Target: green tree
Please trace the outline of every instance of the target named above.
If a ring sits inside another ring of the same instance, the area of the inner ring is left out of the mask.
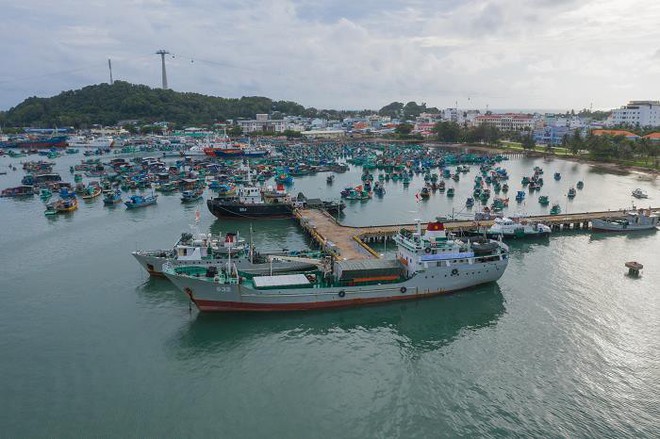
[[[295,138],[300,138],[302,137],[302,133],[299,131],[298,131],[287,129],[281,134],[285,135],[285,136],[290,139]]]
[[[387,116],[393,118],[399,118],[403,112],[404,104],[400,102],[393,102],[381,108],[377,113],[381,116]]]
[[[442,121],[435,124],[432,130],[436,135],[438,140],[442,142],[450,143],[454,143],[458,142],[461,136],[461,127],[457,123],[453,122],[446,121]]]
[[[231,137],[237,137],[242,135],[243,134],[243,130],[241,126],[239,125],[233,125],[227,130],[227,134]]]
[[[402,123],[398,125],[397,125],[395,129],[395,133],[402,135],[409,135],[412,131],[414,127],[412,124]]]
[[[536,147],[536,143],[534,138],[531,132],[523,136],[522,141],[522,145],[523,149],[528,150],[532,150]]]

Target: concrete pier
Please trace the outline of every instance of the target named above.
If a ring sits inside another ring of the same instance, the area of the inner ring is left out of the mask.
[[[331,216],[324,211],[313,209],[296,209],[294,213],[301,226],[319,246],[339,259],[348,260],[378,258],[379,254],[367,244],[388,240],[402,228],[414,230],[416,224],[403,224],[379,226],[359,227],[341,225]],[[554,215],[530,216],[525,218],[529,222],[538,222],[548,225],[553,231],[589,229],[593,219],[623,218],[627,211],[623,210],[590,212]],[[494,221],[468,221],[444,221],[445,229],[451,232],[466,232],[475,230],[479,227],[490,227]],[[650,208],[655,213],[660,212],[660,208]],[[427,225],[423,223],[423,228]]]

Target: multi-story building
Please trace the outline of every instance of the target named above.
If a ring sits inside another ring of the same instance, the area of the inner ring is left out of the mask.
[[[570,136],[574,130],[572,130],[566,126],[551,126],[550,125],[537,129],[533,131],[533,137],[536,143],[540,144],[553,145],[557,145],[561,144],[564,137],[568,135]]]
[[[618,109],[613,110],[607,121],[608,126],[628,126],[651,127],[660,126],[660,101],[652,101],[631,101],[626,105]]]
[[[503,131],[521,131],[527,129],[533,129],[535,125],[535,118],[531,115],[519,113],[505,113],[503,114],[487,114],[474,117],[474,124],[477,126],[484,124],[489,124]]]
[[[268,114],[257,114],[255,120],[236,120],[236,122],[242,129],[244,133],[249,133],[257,131],[264,132],[283,132],[285,129],[285,125],[284,120],[274,120],[270,119]]]

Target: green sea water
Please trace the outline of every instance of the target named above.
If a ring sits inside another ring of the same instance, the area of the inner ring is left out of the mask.
[[[101,200],[81,204],[77,213],[45,218],[40,200],[0,199],[0,300],[0,436],[11,438],[80,437],[366,438],[489,437],[600,438],[657,437],[660,426],[660,294],[659,231],[614,236],[583,231],[563,233],[542,242],[512,243],[510,265],[501,280],[446,297],[334,311],[281,314],[200,315],[167,280],[149,278],[130,255],[132,250],[169,247],[192,221],[197,206],[183,206],[176,195],[159,197],[158,205],[134,211],[103,207]],[[658,183],[635,175],[612,175],[566,161],[514,160],[504,164],[511,175],[511,212],[541,213],[535,196],[519,206],[512,200],[521,178],[536,165],[544,167],[546,184],[541,192],[560,202],[563,211],[598,210],[631,206],[630,190],[642,186],[652,197],[645,204],[659,205]],[[407,222],[461,211],[475,174],[475,168],[457,184],[454,200],[435,194],[428,202],[416,203],[414,193],[422,185],[417,177],[408,190],[389,182],[384,198],[348,205],[343,222],[356,225]],[[302,249],[309,243],[292,220],[253,222],[254,242],[263,250]],[[359,183],[359,168],[338,176],[330,188],[323,174],[297,179],[291,191],[326,198],[336,197],[344,185]],[[200,202],[202,230],[249,232],[250,223],[215,220]],[[624,262],[634,259],[646,265],[639,278],[627,277]],[[10,171],[0,178],[0,188],[18,184],[23,173]],[[573,202],[562,195],[579,179],[586,185]],[[78,156],[59,159],[57,167],[64,177]],[[1,169],[20,160],[1,157]],[[554,171],[563,172],[559,183],[551,179]]]

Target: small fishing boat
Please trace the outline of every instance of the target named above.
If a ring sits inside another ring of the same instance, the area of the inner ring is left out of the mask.
[[[386,192],[384,186],[378,181],[377,181],[374,186],[373,191],[375,194],[382,197]]]
[[[156,204],[158,195],[152,195],[145,196],[141,195],[133,195],[126,201],[124,203],[127,209],[132,209],[139,208],[151,205]]]
[[[335,175],[329,175],[326,179],[326,183],[329,184],[333,184],[335,177]]]
[[[419,193],[419,196],[421,199],[428,200],[430,196],[430,192],[428,187],[424,186]]]
[[[561,213],[561,209],[559,204],[557,203],[556,203],[552,205],[550,212],[551,215],[557,215]]]
[[[455,189],[452,187],[448,187],[446,193],[447,197],[453,197],[455,194]]]
[[[121,197],[122,193],[121,190],[117,189],[115,190],[108,190],[104,191],[103,203],[107,206],[112,205],[118,204],[122,202],[122,198]]]
[[[520,202],[524,200],[525,198],[525,192],[523,191],[517,191],[516,198],[515,196],[516,201]]]
[[[582,190],[584,186],[584,182],[582,181],[578,181],[577,184],[577,189]]]
[[[55,203],[53,202],[51,203],[46,204],[46,208],[44,212],[44,213],[46,216],[57,215],[58,212],[57,211],[55,207]]]
[[[82,196],[83,200],[90,200],[94,199],[102,194],[102,190],[100,186],[96,185],[91,185],[86,188],[86,189]]]
[[[636,189],[632,191],[632,195],[636,198],[640,199],[644,198],[648,198],[648,194],[640,188],[636,188]]]
[[[658,215],[652,213],[651,209],[640,209],[638,210],[626,211],[623,218],[618,217],[592,220],[592,230],[595,231],[622,232],[648,230],[653,230],[657,228],[660,218]]]
[[[196,201],[202,198],[203,193],[203,189],[199,189],[195,190],[184,190],[181,195],[181,200],[183,203],[192,202]]]
[[[0,197],[7,197],[16,198],[34,196],[35,192],[34,186],[30,185],[20,185],[22,186],[13,187],[5,189],[0,193]]]
[[[576,195],[576,189],[573,187],[569,188],[569,189],[567,194],[568,198],[574,198]]]
[[[561,174],[559,172],[555,172],[554,175],[554,179],[558,181],[561,179]]]
[[[474,202],[474,198],[470,197],[468,197],[465,204],[467,208],[474,206],[475,200]]]
[[[539,197],[539,203],[543,206],[547,206],[549,203],[549,197],[545,195],[543,195]]]
[[[78,207],[78,201],[76,196],[71,197],[63,198],[55,202],[54,207],[57,213],[69,213],[75,211]]]
[[[539,223],[532,223],[523,217],[514,217],[512,218],[505,217],[501,218],[495,218],[492,226],[487,228],[483,227],[472,233],[477,236],[485,234],[488,239],[499,239],[500,237],[505,240],[529,238],[539,238],[548,237],[551,233],[551,228],[545,224]]]
[[[40,191],[40,196],[41,200],[46,201],[52,197],[52,195],[53,195],[51,190],[47,188],[42,188]]]
[[[347,195],[344,198],[348,200],[361,200],[359,201],[369,200],[372,196],[371,192],[365,190],[361,185],[351,189]]]

